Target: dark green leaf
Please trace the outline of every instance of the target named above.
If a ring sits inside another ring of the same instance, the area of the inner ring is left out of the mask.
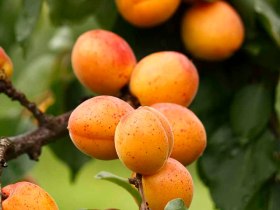
[[[188,209],[185,205],[183,200],[180,198],[176,198],[178,199],[174,199],[168,202],[164,209],[165,210],[188,210]]]
[[[109,181],[114,183],[118,185],[123,188],[131,194],[136,201],[139,206],[140,206],[141,202],[141,198],[139,193],[136,189],[136,188],[132,186],[129,182],[127,178],[120,177],[111,173],[103,171],[101,172],[99,172],[95,177],[95,178]]]
[[[53,143],[49,145],[52,151],[56,156],[58,158],[63,162],[70,168],[71,174],[71,180],[74,181],[78,172],[84,165],[87,162],[92,159],[78,150],[74,145],[69,137],[65,137],[62,139],[60,139]]]
[[[24,0],[23,3],[23,8],[22,8],[17,21],[15,28],[16,34],[16,38],[19,43],[24,44],[30,36],[38,20],[39,15],[41,10],[42,2],[42,0]]]
[[[276,94],[275,105],[275,109],[277,114],[278,120],[279,123],[280,121],[280,79],[279,79],[276,89]]]
[[[277,167],[274,161],[273,156],[276,146],[276,138],[268,131],[264,132],[262,136],[250,144],[245,147],[240,147],[238,143],[238,139],[235,138],[229,127],[225,126],[218,130],[209,140],[208,146],[204,154],[199,161],[199,171],[205,182],[209,186],[211,194],[217,207],[224,210],[244,210],[261,188],[273,175],[276,171]]]
[[[246,143],[250,138],[256,137],[265,127],[269,120],[272,109],[272,100],[271,93],[261,84],[255,84],[246,86],[237,92],[232,104],[230,111],[230,120],[233,131],[239,136],[241,136]]]
[[[256,0],[255,6],[255,10],[257,13],[261,23],[262,23],[263,26],[280,48],[280,17],[276,12],[272,6],[265,0]]]

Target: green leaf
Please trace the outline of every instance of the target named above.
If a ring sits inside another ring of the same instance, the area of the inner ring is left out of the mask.
[[[78,150],[74,145],[69,137],[64,137],[63,139],[59,139],[55,142],[49,145],[50,148],[57,158],[66,164],[69,168],[71,172],[71,181],[75,181],[76,176],[79,171],[91,158],[87,156]]]
[[[31,34],[38,20],[42,5],[42,0],[24,0],[23,3],[23,7],[20,11],[20,13],[15,26],[16,36],[17,41],[23,45],[27,41]]]
[[[264,129],[268,122],[272,111],[272,100],[271,93],[261,84],[251,84],[253,85],[248,85],[243,88],[237,92],[230,109],[230,120],[233,131],[239,136],[241,136],[245,142],[242,143],[247,143],[250,139],[257,136]]]
[[[255,6],[255,10],[258,15],[260,21],[265,29],[270,35],[280,48],[280,17],[276,12],[272,6],[267,1],[263,0],[256,0]]]
[[[264,132],[261,137],[245,147],[241,147],[231,130],[228,126],[223,126],[210,138],[208,146],[204,154],[199,161],[199,171],[201,176],[210,189],[211,194],[217,208],[225,210],[245,210],[247,205],[254,199],[256,194],[258,194],[262,186],[275,174],[277,167],[273,155],[276,149],[276,138],[268,131]]]
[[[276,112],[277,114],[279,124],[280,122],[280,78],[279,80],[276,88],[276,92],[275,107]]]
[[[185,205],[183,200],[180,198],[176,198],[178,199],[174,199],[168,202],[164,209],[165,210],[188,210],[188,209]]]
[[[100,171],[95,177],[95,178],[109,181],[114,183],[118,185],[123,188],[131,194],[137,203],[139,207],[141,203],[141,198],[139,193],[136,189],[136,188],[132,186],[126,178],[120,177],[111,173],[103,171]]]

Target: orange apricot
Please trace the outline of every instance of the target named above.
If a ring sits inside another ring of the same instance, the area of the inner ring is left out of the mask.
[[[180,104],[186,106],[190,104],[195,96],[196,95],[199,83],[199,76],[196,68],[192,62],[182,53],[171,51],[163,51],[150,54],[139,61],[133,70],[130,81],[130,92],[137,97],[142,105],[149,105],[161,102],[170,102]]]
[[[99,29],[101,30],[90,30],[80,35],[76,41],[73,48],[71,58],[73,70],[79,81],[86,87],[92,91],[99,94],[116,95],[122,87],[126,85],[129,81],[132,70],[136,63],[136,59],[134,53],[128,43],[120,36],[112,32]]]
[[[171,157],[179,161],[184,165],[188,165],[198,159],[200,155],[204,152],[207,143],[207,139],[206,132],[204,126],[197,116],[189,109],[180,105],[171,103],[158,103],[151,106],[156,109],[162,113],[168,120],[172,128],[174,136],[174,144],[172,152]]]
[[[3,77],[10,79],[12,75],[13,71],[13,64],[10,58],[6,53],[2,47],[0,47],[0,69],[4,72],[5,76]]]
[[[184,44],[187,50],[194,56],[203,60],[216,61],[223,60],[229,57],[241,47],[244,39],[244,25],[237,11],[228,3],[224,1],[216,1],[214,2],[199,2],[186,11],[182,21],[182,29],[181,33]]]
[[[176,11],[180,3],[180,0],[160,0],[162,1],[154,0],[115,0],[118,10],[124,19],[133,25],[139,27],[152,27],[160,24],[168,20]]]
[[[83,102],[79,106],[75,108],[71,114],[68,122],[68,126],[69,134],[74,144],[79,150],[88,155],[94,158],[105,160],[117,159],[118,157],[115,150],[114,141],[114,135],[116,127],[121,117],[128,113],[132,111],[133,109],[128,103],[118,98],[111,96],[97,96]]]
[[[19,182],[5,186],[2,190],[2,199],[3,197],[2,206],[3,210],[57,210],[59,209],[56,203],[50,194],[49,194],[43,189],[37,185],[29,182],[23,181]]]
[[[191,175],[189,172],[181,163],[174,159],[168,158],[166,163],[157,173],[150,175],[143,175],[142,178],[143,190],[145,198],[148,203],[150,209],[155,210],[163,210],[167,203],[171,200],[177,198],[181,198],[184,202],[187,207],[189,207],[191,203],[193,197],[193,193],[194,189],[193,182]]]
[[[116,129],[115,134],[115,145],[117,153],[119,158],[126,167],[135,172],[143,174],[152,174],[159,170],[163,166],[170,154],[170,145],[173,145],[173,135],[169,124],[167,120],[163,115],[154,112],[158,111],[150,111],[154,108],[146,107],[139,107],[139,108],[129,113],[122,117]]]

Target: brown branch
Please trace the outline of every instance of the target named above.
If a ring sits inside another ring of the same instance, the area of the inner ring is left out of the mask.
[[[138,173],[136,173],[136,177],[132,178],[129,178],[130,185],[131,184],[132,184],[137,188],[142,199],[141,206],[140,204],[139,210],[150,210],[149,205],[148,207],[148,202],[146,201],[143,189],[142,179],[142,175]]]
[[[38,121],[39,123],[39,125],[44,125],[45,122],[46,124],[47,118],[46,120],[47,116],[44,113],[39,110],[35,103],[29,101],[23,93],[15,89],[15,88],[11,82],[10,80],[0,78],[0,93],[3,93],[7,95],[11,100],[15,100],[17,101],[23,106],[29,110]]]
[[[8,149],[6,159],[7,160],[15,159],[17,157],[23,154],[28,154],[31,159],[37,160],[41,153],[41,146],[48,144],[53,141],[64,135],[67,135],[67,126],[69,117],[72,112],[70,112],[63,114],[56,117],[49,117],[47,121],[43,124],[45,125],[39,127],[35,130],[24,134],[9,138],[12,143],[11,147]]]

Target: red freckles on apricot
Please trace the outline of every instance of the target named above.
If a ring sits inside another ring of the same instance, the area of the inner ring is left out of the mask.
[[[69,134],[74,144],[79,150],[88,155],[94,158],[105,160],[117,159],[118,157],[115,150],[114,141],[114,135],[116,127],[118,123],[122,116],[123,116],[134,109],[126,102],[118,98],[111,96],[97,96],[83,102],[72,112],[68,122],[68,126]]]

